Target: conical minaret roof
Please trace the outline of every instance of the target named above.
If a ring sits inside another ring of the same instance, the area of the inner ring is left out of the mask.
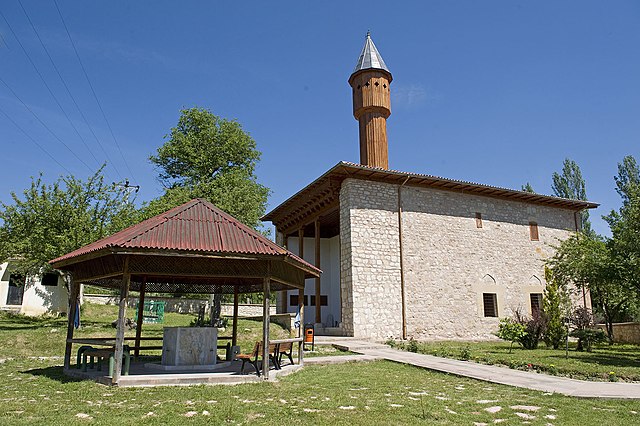
[[[353,75],[359,71],[369,69],[380,69],[390,73],[390,72],[381,56],[371,38],[370,32],[368,31],[363,49],[360,55],[356,66],[353,72]]]

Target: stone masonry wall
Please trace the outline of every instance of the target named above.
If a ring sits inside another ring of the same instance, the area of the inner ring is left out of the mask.
[[[343,328],[345,334],[363,338],[384,339],[388,337],[400,337],[402,331],[401,314],[400,272],[397,203],[397,192],[395,186],[347,178],[342,184],[340,196],[341,230],[341,265],[343,312]]]
[[[401,187],[403,238],[403,257],[408,337],[419,339],[493,339],[499,319],[484,316],[482,293],[495,293],[497,298],[498,317],[510,316],[517,308],[530,315],[530,294],[544,292],[544,259],[553,254],[553,245],[566,238],[575,230],[574,213],[569,210],[427,188]],[[353,179],[343,181],[340,195],[342,300],[343,320],[342,326],[346,335],[383,340],[389,337],[401,337],[402,327],[399,236],[398,231],[398,185]],[[529,221],[538,223],[539,241],[530,241]],[[476,211],[482,215],[482,228],[476,228]]]
[[[482,293],[493,293],[497,295],[498,317],[511,316],[517,308],[530,315],[530,293],[542,293],[544,286],[544,260],[554,253],[553,245],[566,238],[575,230],[574,212],[568,210],[492,198],[425,188],[403,187],[402,192],[403,218],[403,257],[404,261],[408,336],[418,339],[481,339],[494,338],[499,319],[484,316]],[[529,221],[538,223],[539,241],[530,241]],[[476,211],[482,215],[482,229],[476,226]]]

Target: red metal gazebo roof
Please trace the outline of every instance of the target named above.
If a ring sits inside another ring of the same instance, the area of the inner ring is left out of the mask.
[[[50,261],[52,266],[100,250],[117,248],[148,249],[229,254],[238,254],[286,256],[319,273],[321,271],[242,223],[204,199],[195,199],[186,203],[90,244]]]

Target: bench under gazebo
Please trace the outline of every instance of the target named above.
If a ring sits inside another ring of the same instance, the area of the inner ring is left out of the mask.
[[[114,369],[109,381],[116,386],[120,383],[125,345],[125,316],[129,291],[139,292],[137,327],[131,348],[137,356],[141,347],[142,313],[146,293],[175,293],[234,294],[232,345],[236,345],[239,294],[263,292],[263,334],[261,348],[263,378],[269,379],[269,308],[272,291],[297,290],[301,293],[298,300],[303,301],[305,279],[319,277],[321,271],[237,220],[204,199],[196,199],[51,261],[51,267],[68,273],[71,278],[69,292],[68,327],[63,371],[68,374],[75,374],[76,370],[71,368],[74,345],[87,345],[92,339],[74,339],[73,334],[81,283],[119,291],[119,309],[115,340],[104,345],[113,352]],[[298,346],[299,365],[303,364],[302,338],[292,339]],[[303,324],[304,306],[300,305],[300,317]]]

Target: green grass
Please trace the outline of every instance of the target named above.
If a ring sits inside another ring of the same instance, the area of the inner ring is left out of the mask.
[[[397,424],[458,424],[489,423],[504,418],[504,424],[521,424],[523,420],[516,413],[532,416],[531,424],[581,425],[588,424],[626,425],[640,423],[638,401],[577,399],[481,382],[385,361],[324,366],[307,366],[301,371],[274,382],[227,386],[162,387],[152,388],[115,388],[69,378],[62,374],[62,358],[37,359],[31,356],[61,356],[66,331],[64,319],[34,318],[0,315],[0,358],[13,357],[0,363],[0,424],[21,425],[128,424],[260,424],[275,425],[304,423],[324,425]],[[85,305],[83,312],[83,327],[76,335],[115,335],[110,323],[115,317],[115,306]],[[246,344],[260,338],[261,322],[241,321],[239,330]],[[194,317],[190,315],[166,314],[167,325],[188,325]],[[161,333],[162,325],[145,325],[145,334]],[[287,331],[273,325],[274,337],[286,337]],[[333,352],[330,347],[318,346],[318,356]],[[513,406],[539,406],[535,412]],[[501,407],[500,411],[493,413],[486,411],[490,407]]]
[[[481,363],[507,366],[511,368],[523,370],[532,370],[548,374],[559,375],[578,379],[608,381],[640,381],[640,347],[631,345],[601,345],[594,347],[593,352],[579,352],[575,350],[575,344],[570,344],[569,357],[565,358],[565,351],[545,348],[543,343],[537,350],[526,350],[515,345],[509,354],[509,342],[467,342],[443,341],[418,343],[418,352],[443,357],[468,360]],[[402,349],[407,349],[408,343],[397,343],[393,345]]]
[[[147,424],[264,424],[268,425],[299,424],[337,425],[472,424],[476,422],[492,423],[495,419],[505,419],[504,424],[523,424],[516,412],[536,417],[529,420],[533,425],[581,425],[590,424],[627,425],[640,423],[637,401],[577,399],[508,387],[432,372],[414,367],[384,361],[323,366],[308,366],[303,370],[274,382],[227,386],[163,387],[151,388],[111,388],[88,381],[76,381],[63,376],[57,361],[17,359],[0,364],[0,424],[27,425],[116,424],[120,425]],[[539,407],[535,412],[511,406],[528,406]],[[498,413],[489,413],[485,408],[502,407]]]

